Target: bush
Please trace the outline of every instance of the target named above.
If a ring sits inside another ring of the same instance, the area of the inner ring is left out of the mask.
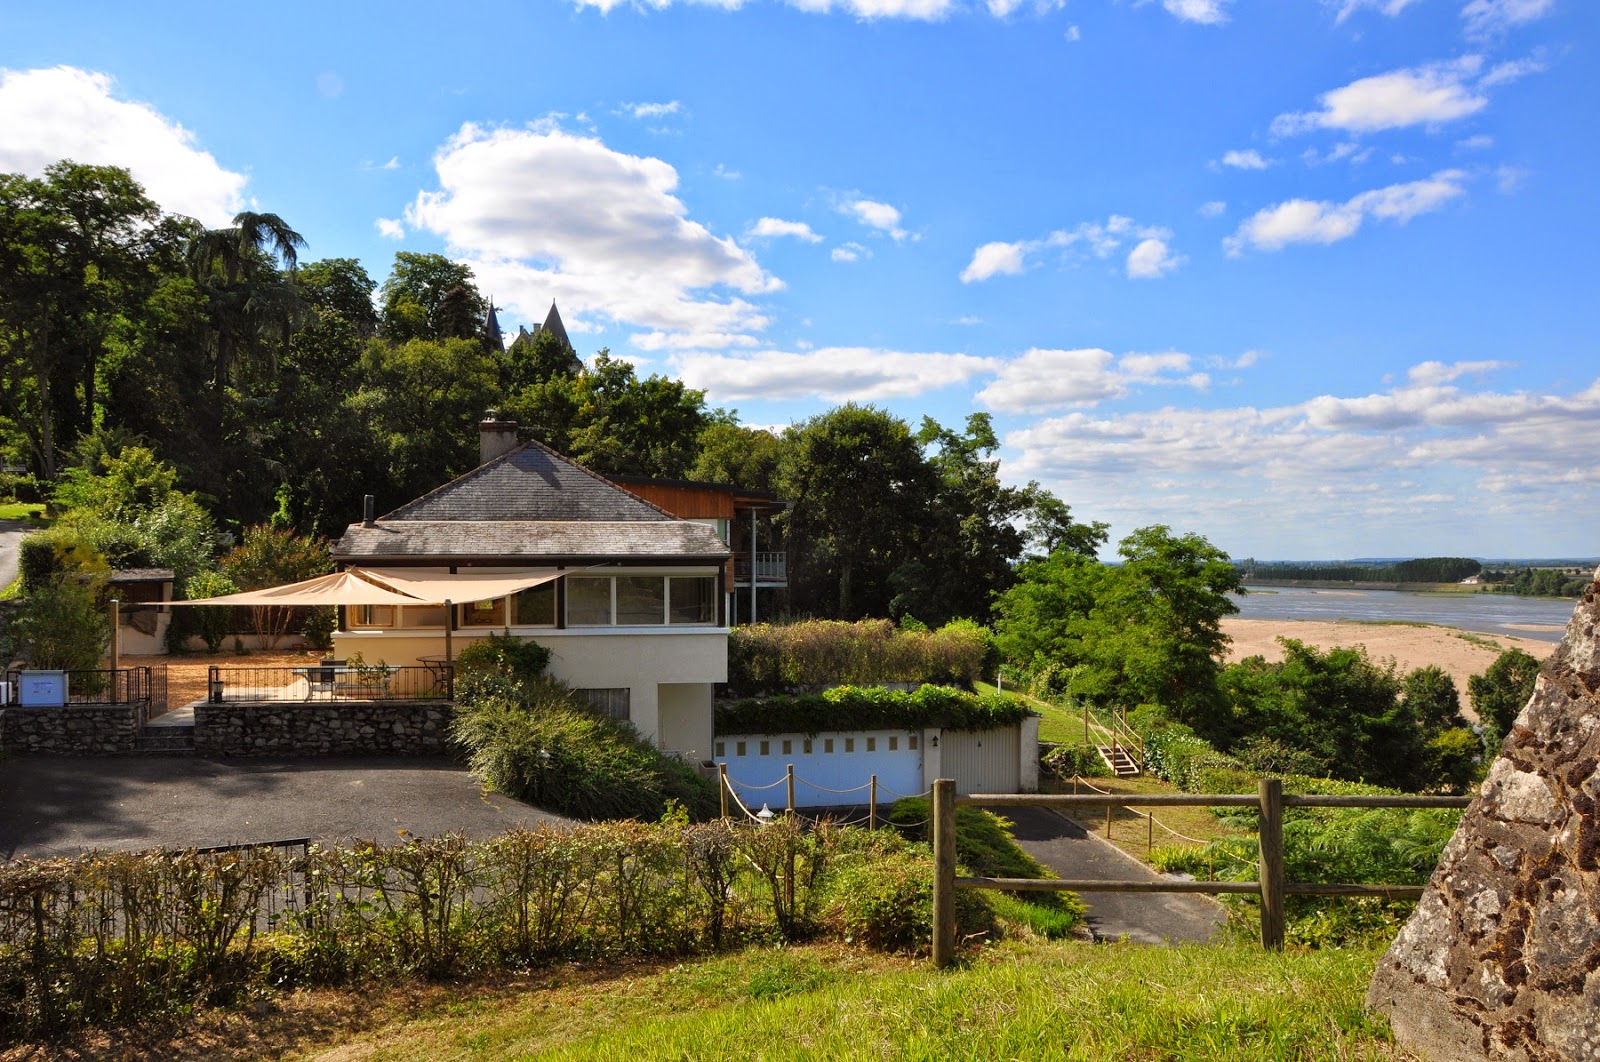
[[[197,606],[174,610],[179,613],[191,613],[192,619],[188,625],[202,638],[209,653],[217,653],[230,632],[233,610],[232,606]],[[222,596],[238,592],[238,588],[228,576],[219,571],[201,573],[190,579],[186,587],[186,593],[191,600]]]
[[[63,573],[30,591],[12,620],[9,638],[14,654],[24,655],[34,669],[89,670],[99,669],[110,642],[109,622],[99,611],[93,586],[74,575]]]
[[[307,607],[301,631],[308,647],[323,652],[331,651],[333,644],[333,634],[337,627],[338,620],[336,607],[332,606]]]
[[[1075,777],[1108,777],[1113,773],[1093,745],[1058,744],[1047,748],[1041,754],[1040,762],[1043,769],[1057,778],[1068,779]]]
[[[926,683],[955,685],[970,689],[993,654],[990,632],[970,621],[956,621],[937,631],[898,629],[889,620],[836,621],[808,620],[787,624],[756,624],[735,628],[729,639],[729,686],[746,697],[779,691],[816,690],[837,684],[874,685],[889,683]]]
[[[924,953],[931,949],[933,857],[924,845],[885,853],[872,862],[853,863],[834,873],[830,893],[834,901],[831,913],[844,940],[882,951]],[[994,934],[996,927],[993,907],[973,889],[957,889],[955,896],[957,938],[966,940]]]
[[[780,733],[816,733],[835,730],[904,729],[909,731],[931,726],[965,730],[989,729],[1019,722],[1032,713],[1025,703],[993,695],[983,696],[948,687],[927,685],[910,692],[874,687],[839,687],[820,693],[753,698],[717,704],[714,726],[717,734]]]
[[[708,818],[720,808],[715,784],[699,776],[692,767],[661,752],[626,725],[598,715],[579,704],[567,689],[549,680],[526,687],[526,699],[519,702],[499,694],[481,695],[458,703],[451,734],[468,751],[470,767],[479,778],[500,792],[548,810],[584,819],[659,818],[674,801],[686,807],[695,818]]]

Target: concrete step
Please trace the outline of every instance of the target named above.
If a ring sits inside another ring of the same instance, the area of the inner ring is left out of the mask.
[[[194,726],[169,726],[147,727],[141,729],[136,742],[136,751],[142,754],[193,754],[195,750],[194,733]]]

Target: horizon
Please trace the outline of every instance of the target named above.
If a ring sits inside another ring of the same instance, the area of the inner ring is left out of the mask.
[[[1575,556],[1591,551],[1600,496],[1600,385],[1591,175],[1600,149],[1571,101],[1600,96],[1600,6],[1560,0],[968,0],[806,1],[543,0],[531,7],[498,0],[463,18],[436,19],[424,9],[288,5],[266,22],[249,10],[179,5],[163,13],[39,4],[0,15],[0,172],[36,173],[58,158],[127,166],[162,207],[219,226],[241,208],[278,213],[309,240],[304,260],[355,256],[380,283],[396,251],[438,252],[470,264],[509,338],[557,302],[580,355],[599,350],[687,383],[752,426],[785,426],[850,400],[958,428],[972,411],[993,416],[1006,481],[1037,480],[1117,539],[1152,523],[1201,534],[1233,556]]]

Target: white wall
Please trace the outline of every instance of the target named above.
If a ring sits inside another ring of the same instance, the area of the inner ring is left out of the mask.
[[[817,807],[867,804],[871,777],[877,774],[880,805],[886,805],[903,796],[919,795],[924,791],[923,764],[927,744],[922,733],[899,730],[872,730],[816,734],[720,735],[716,738],[714,760],[727,765],[728,775],[741,799],[755,812],[764,801],[775,811],[787,807],[787,793],[785,784],[762,788],[785,778],[786,766],[792,763],[796,774],[796,807]],[[844,794],[829,790],[851,790]]]

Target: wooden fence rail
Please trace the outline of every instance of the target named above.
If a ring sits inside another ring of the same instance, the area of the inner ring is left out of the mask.
[[[1284,900],[1287,895],[1415,897],[1422,895],[1423,886],[1286,882],[1284,874],[1283,811],[1289,807],[1372,808],[1466,808],[1469,797],[1423,796],[1335,796],[1283,793],[1281,779],[1263,778],[1257,794],[1093,794],[1083,795],[983,794],[957,796],[953,779],[937,779],[933,785],[932,818],[935,870],[933,893],[933,961],[937,967],[948,967],[955,959],[956,928],[954,895],[957,887],[1014,891],[1241,894],[1261,897],[1261,937],[1264,948],[1281,951],[1284,941]],[[1163,880],[1138,882],[962,877],[956,876],[955,810],[958,805],[981,807],[1037,806],[1059,808],[1179,807],[1257,807],[1260,858],[1257,882]]]

